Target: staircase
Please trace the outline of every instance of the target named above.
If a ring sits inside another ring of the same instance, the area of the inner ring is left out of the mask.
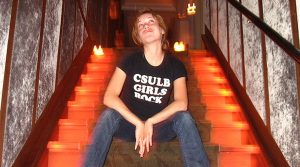
[[[253,167],[257,166],[261,167],[268,166],[251,132],[251,129],[245,120],[242,109],[240,108],[230,87],[216,59],[209,53],[205,51],[190,51],[188,56],[179,57],[186,65],[189,75],[188,83],[189,109],[196,121],[212,167]],[[103,94],[109,79],[114,69],[117,58],[117,52],[111,49],[104,49],[104,57],[99,57],[92,55],[83,72],[62,116],[61,117],[44,154],[39,163],[39,167],[75,167],[80,166],[84,152],[88,144],[93,127],[100,113],[104,108],[102,101]],[[178,140],[164,143],[155,143],[152,150],[141,159],[136,151],[134,151],[134,143],[131,143],[114,140],[110,149],[105,166],[108,167],[144,166],[151,167],[166,166],[179,167],[183,166],[181,156],[179,144]]]

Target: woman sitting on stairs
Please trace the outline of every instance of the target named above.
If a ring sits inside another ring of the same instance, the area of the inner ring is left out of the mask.
[[[188,102],[186,85],[187,73],[183,63],[167,52],[168,46],[168,42],[166,39],[167,28],[161,16],[156,14],[151,10],[142,10],[137,17],[132,32],[132,36],[135,43],[144,49],[134,53],[122,59],[117,66],[109,83],[104,96],[104,104],[108,107],[102,114],[94,130],[92,143],[87,152],[84,163],[84,167],[98,167],[103,166],[113,138],[117,138],[129,141],[135,141],[135,150],[139,149],[137,151],[142,158],[146,150],[148,153],[154,141],[169,141],[178,136],[184,161],[185,167],[209,167],[209,162],[196,126],[194,121],[187,109]],[[173,101],[169,103],[172,89],[174,93]]]

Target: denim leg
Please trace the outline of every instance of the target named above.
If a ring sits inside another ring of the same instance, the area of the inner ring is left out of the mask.
[[[113,138],[114,133],[116,132],[119,127],[119,123],[122,118],[122,116],[116,111],[112,109],[106,109],[101,115],[101,117],[99,118],[95,128],[94,129],[93,136],[91,144],[88,149],[86,154],[83,166],[86,167],[101,167],[103,166],[108,152]]]
[[[183,156],[185,166],[188,167],[209,167],[209,162],[203,145],[199,134],[194,120],[189,113],[190,112],[183,111],[185,112],[179,112],[174,115],[173,120],[173,129],[177,135],[179,139]]]

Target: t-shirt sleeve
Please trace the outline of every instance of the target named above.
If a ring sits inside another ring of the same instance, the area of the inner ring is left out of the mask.
[[[174,81],[179,78],[182,77],[186,77],[187,79],[187,71],[184,65],[181,61],[176,58],[175,60],[174,58],[173,67],[174,71],[173,76],[173,81]]]
[[[131,62],[131,58],[132,56],[127,55],[123,57],[122,57],[118,63],[117,66],[119,68],[126,73],[127,76],[130,70],[131,65],[130,65],[132,61]]]

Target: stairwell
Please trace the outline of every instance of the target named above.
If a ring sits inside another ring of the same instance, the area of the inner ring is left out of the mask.
[[[189,105],[189,109],[195,119],[212,167],[253,167],[257,166],[261,167],[268,166],[262,152],[258,146],[241,109],[226,79],[224,74],[217,61],[209,52],[205,51],[196,50],[190,51],[188,56],[181,56],[180,58],[185,64],[189,74],[188,85]],[[67,104],[64,112],[59,121],[55,130],[39,163],[39,167],[73,167],[80,166],[85,150],[88,146],[93,127],[99,115],[104,108],[102,101],[103,94],[115,66],[117,59],[127,50],[122,50],[117,53],[116,50],[106,48],[104,51],[104,56],[100,57],[91,55],[83,73]],[[164,143],[155,143],[150,152],[144,158],[140,158],[138,154],[134,149],[134,143],[131,143],[114,140],[110,149],[105,166],[109,167],[144,166],[152,167],[165,166],[179,167],[183,165],[180,151],[179,142],[176,140]]]

